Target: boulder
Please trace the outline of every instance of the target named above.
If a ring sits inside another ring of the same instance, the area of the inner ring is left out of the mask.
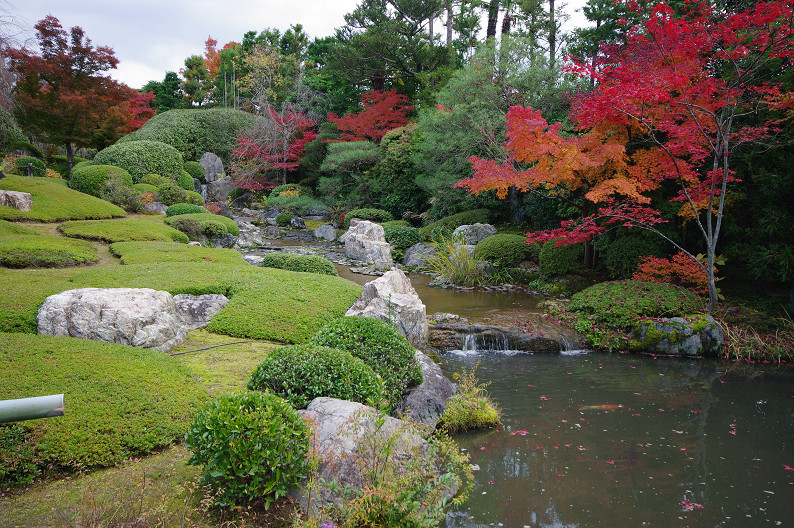
[[[144,205],[143,208],[144,212],[155,213],[164,215],[166,214],[167,206],[159,201],[155,201]]]
[[[363,220],[352,219],[349,230],[340,237],[339,241],[345,244],[346,255],[350,258],[378,266],[389,266],[393,265],[390,245],[386,242],[383,227],[375,223]]]
[[[217,237],[212,237],[211,242],[212,246],[216,248],[231,248],[238,242],[238,237],[234,235],[228,233],[224,235]]]
[[[253,196],[251,192],[246,192],[234,199],[231,204],[231,207],[235,209],[242,209],[246,207],[251,204],[253,200]]]
[[[407,396],[393,409],[393,415],[428,426],[431,430],[435,428],[446,407],[447,399],[454,395],[456,391],[456,386],[444,376],[439,366],[428,356],[417,350],[415,356],[422,370],[424,378],[420,385],[410,390]]]
[[[403,271],[398,269],[392,269],[379,278],[365,284],[362,294],[344,315],[349,316],[363,316],[390,322],[395,325],[399,332],[406,337],[415,348],[423,348],[427,343],[429,331],[429,326],[426,317],[426,308]]]
[[[337,230],[336,226],[332,223],[326,223],[313,231],[314,237],[319,239],[328,241],[332,241],[336,240]]]
[[[218,201],[225,202],[228,198],[231,191],[234,187],[232,178],[227,177],[223,177],[208,183],[207,188],[207,194],[206,201]]]
[[[188,331],[172,295],[168,292],[149,289],[117,288],[109,289],[84,288],[62,292],[47,298],[39,310],[37,319],[39,334],[91,339],[107,342],[167,351],[181,343],[185,338]]]
[[[261,229],[257,226],[245,220],[238,218],[235,220],[240,230],[236,243],[237,247],[244,248],[255,247],[264,245]]]
[[[227,305],[229,301],[225,296],[218,294],[197,295],[183,294],[174,295],[174,301],[178,313],[181,318],[184,325],[188,330],[193,330],[207,326],[212,317]]]
[[[205,179],[206,183],[210,183],[222,178],[225,176],[224,166],[222,160],[216,155],[207,151],[202,156],[198,162],[204,167],[205,173]]]
[[[6,206],[25,212],[30,211],[33,201],[31,193],[5,190],[0,190],[0,206]]]
[[[295,216],[290,219],[290,226],[295,229],[306,229],[307,227],[303,218]]]
[[[632,335],[632,348],[639,351],[648,352],[659,354],[689,357],[702,356],[716,356],[724,340],[724,331],[721,325],[710,315],[697,315],[687,319],[680,317],[661,319],[641,323]]]
[[[438,248],[420,243],[417,243],[406,250],[402,263],[408,267],[412,267],[423,268],[428,257],[432,256],[438,252]]]
[[[360,490],[370,483],[369,473],[376,468],[385,471],[393,470],[399,475],[409,470],[422,471],[428,480],[439,479],[443,474],[439,464],[429,456],[430,446],[420,433],[419,428],[407,422],[391,417],[385,417],[381,420],[376,410],[358,403],[330,398],[315,398],[301,414],[314,425],[314,451],[319,458],[319,466],[317,470],[316,488],[310,488],[305,480],[293,494],[307,513],[313,517],[343,504],[345,491],[351,489]],[[456,477],[445,484],[438,480],[433,487],[444,498],[448,499],[454,496],[460,484]],[[381,457],[388,452],[387,469]]]
[[[261,267],[263,262],[264,262],[264,257],[256,255],[244,255],[243,258],[247,263],[252,265]]]
[[[497,231],[495,227],[489,224],[476,223],[471,225],[462,225],[456,228],[453,233],[454,238],[460,236],[465,240],[467,245],[475,245],[484,239],[492,235],[496,234]]]

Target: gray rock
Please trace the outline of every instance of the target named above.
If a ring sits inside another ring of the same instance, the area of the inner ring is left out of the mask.
[[[203,247],[202,243],[198,241],[191,241],[187,243],[191,246]]]
[[[240,230],[236,243],[237,247],[243,248],[256,247],[264,244],[261,229],[257,226],[247,221],[237,218],[236,222]]]
[[[228,233],[222,236],[211,238],[211,245],[216,248],[231,248],[238,242],[238,237]]]
[[[313,231],[314,237],[319,239],[328,241],[332,241],[336,240],[337,230],[336,226],[332,223],[326,223]]]
[[[216,155],[206,151],[198,162],[204,167],[205,173],[205,179],[206,183],[210,183],[222,178],[225,176],[224,166],[222,160]]]
[[[428,338],[429,326],[426,317],[426,308],[403,271],[398,269],[392,269],[379,278],[369,282],[365,285],[361,295],[345,314],[347,316],[363,316],[390,322],[395,325],[399,332],[406,337],[414,347],[419,348],[426,346]]]
[[[492,235],[496,234],[497,231],[495,227],[489,224],[476,223],[471,225],[463,225],[456,228],[453,233],[454,238],[455,237],[461,236],[469,245],[475,245],[484,239]]]
[[[205,327],[214,316],[227,305],[229,301],[225,296],[218,294],[196,295],[182,294],[174,295],[174,301],[178,313],[182,319],[183,323],[188,330],[193,330]]]
[[[304,220],[300,217],[292,217],[290,220],[290,225],[292,228],[299,229],[306,229],[306,225]]]
[[[672,355],[688,357],[703,356],[716,356],[724,341],[724,332],[722,327],[711,315],[703,315],[687,319],[679,317],[650,321],[641,325],[638,331],[633,333],[632,338],[639,343],[636,348],[641,351],[667,355]]]
[[[251,204],[253,200],[253,196],[250,192],[246,192],[232,201],[231,207],[237,209],[242,209],[247,206]]]
[[[363,220],[352,219],[349,230],[340,237],[339,241],[344,243],[346,254],[349,258],[361,261],[365,263],[380,266],[389,266],[393,265],[390,245],[386,242],[383,227],[375,223]]]
[[[420,433],[419,428],[407,422],[386,416],[379,427],[379,417],[376,410],[358,403],[330,398],[317,398],[310,403],[306,410],[299,412],[314,424],[314,449],[320,460],[317,472],[317,489],[310,490],[306,482],[302,483],[293,495],[309,515],[318,516],[325,510],[344,504],[344,490],[349,489],[360,490],[370,483],[367,473],[379,464],[382,468],[384,463],[379,457],[386,453],[388,443],[392,444],[387,464],[398,474],[402,474],[411,468],[422,471],[428,480],[439,479],[442,475],[439,463],[430,456],[430,446]],[[445,487],[439,490],[441,497],[448,499],[454,496],[461,483],[454,477]],[[436,482],[436,486],[442,486],[441,482]]]
[[[423,268],[428,257],[432,256],[438,252],[438,248],[420,243],[417,243],[406,250],[402,263],[406,266],[411,267]]]
[[[582,349],[583,336],[568,328],[553,324],[539,326],[533,331],[529,332],[522,328],[475,324],[449,323],[439,323],[430,326],[429,347],[442,351],[457,350],[499,350],[522,351],[536,353],[557,353],[569,349]]]
[[[0,206],[6,206],[25,212],[30,211],[33,201],[31,193],[5,190],[0,190]]]
[[[423,382],[418,386],[410,390],[408,394],[394,409],[393,415],[418,423],[426,425],[431,429],[435,428],[446,407],[446,401],[456,393],[456,386],[444,376],[439,366],[429,357],[417,350],[415,356],[422,370],[423,376]]]
[[[257,266],[262,266],[263,260],[264,262],[264,257],[255,255],[244,255],[243,258],[246,262],[252,265]]]
[[[279,239],[281,236],[281,231],[279,227],[275,225],[268,225],[262,229],[262,234],[264,238],[269,239]],[[270,220],[268,218],[268,223]]]
[[[107,342],[166,351],[181,343],[185,338],[188,331],[170,293],[148,289],[116,288],[112,289],[84,288],[64,292],[48,297],[38,311],[38,334],[91,339]]]
[[[151,203],[143,205],[143,210],[150,213],[165,214],[167,209],[167,206],[160,202],[156,201]]]
[[[232,178],[227,177],[223,177],[208,183],[207,188],[207,201],[216,201],[225,202],[228,198],[231,191],[234,187]]]

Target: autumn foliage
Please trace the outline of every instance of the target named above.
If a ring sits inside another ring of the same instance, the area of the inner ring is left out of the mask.
[[[413,107],[409,104],[408,98],[403,95],[397,94],[395,90],[387,91],[374,90],[361,95],[362,109],[357,113],[353,113],[340,117],[332,113],[328,117],[328,121],[336,124],[340,131],[339,141],[372,141],[378,143],[388,131],[409,124],[408,115],[413,111]]]
[[[695,293],[702,294],[708,294],[708,278],[706,272],[687,254],[680,252],[668,259],[647,256],[637,265],[637,270],[632,277],[632,280],[648,282],[666,282],[685,287]]]

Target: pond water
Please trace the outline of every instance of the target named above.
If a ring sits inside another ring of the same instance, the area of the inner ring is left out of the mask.
[[[449,513],[445,527],[577,527],[792,526],[794,509],[794,372],[756,372],[755,380],[728,371],[725,364],[694,360],[652,359],[646,357],[602,354],[543,355],[451,352],[444,355],[442,367],[447,375],[478,364],[477,375],[503,412],[504,429],[455,436],[456,440],[470,453],[471,463],[479,466],[469,501]]]

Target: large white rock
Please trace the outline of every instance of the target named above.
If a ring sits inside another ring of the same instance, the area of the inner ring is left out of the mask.
[[[383,227],[375,223],[363,220],[352,219],[349,230],[340,237],[339,241],[344,243],[346,254],[349,258],[361,261],[367,264],[373,264],[377,266],[389,266],[393,265],[390,245],[386,242]]]
[[[392,269],[380,277],[365,284],[362,294],[345,314],[347,316],[363,316],[390,322],[395,325],[399,332],[407,338],[415,348],[421,348],[426,345],[429,332],[429,327],[426,317],[426,308],[403,271],[399,269]]]
[[[495,227],[489,224],[476,223],[469,225],[462,225],[456,228],[453,233],[453,237],[462,237],[467,245],[475,245],[489,236],[496,234],[497,231]]]
[[[33,202],[32,195],[29,193],[16,191],[0,190],[0,206],[7,206],[25,212],[30,211]]]
[[[137,289],[129,288],[84,288],[62,292],[47,298],[38,312],[38,333],[44,335],[67,336],[167,351],[183,342],[189,330],[203,326],[228,302],[224,296],[181,296],[177,302],[170,293],[146,288]]]
[[[239,235],[236,242],[236,245],[241,248],[255,247],[264,245],[264,241],[262,237],[262,232],[260,228],[252,223],[237,217],[235,220],[239,228]]]

